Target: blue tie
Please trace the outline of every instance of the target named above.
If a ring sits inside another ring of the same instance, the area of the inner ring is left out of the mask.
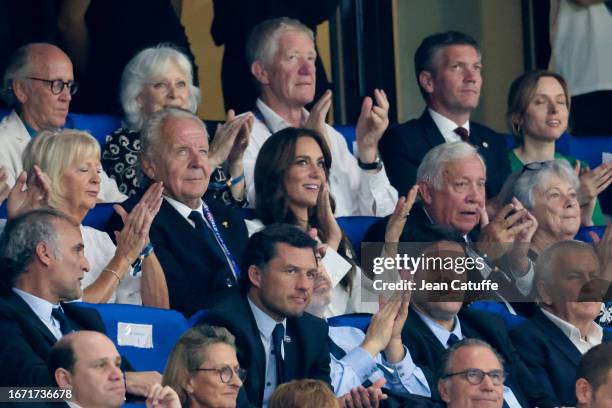
[[[447,345],[449,348],[460,341],[460,339],[453,333],[451,333],[447,341]]]
[[[275,357],[276,366],[277,382],[277,386],[285,382],[286,382],[284,370],[283,366],[282,351],[282,343],[284,339],[284,327],[282,323],[277,323],[272,333],[273,346],[273,350]]]
[[[60,306],[58,306],[53,308],[51,315],[58,321],[62,335],[66,335],[73,332],[74,330],[66,315],[64,313]]]

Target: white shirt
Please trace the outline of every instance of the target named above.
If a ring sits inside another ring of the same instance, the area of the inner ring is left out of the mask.
[[[12,288],[13,292],[15,293],[23,299],[40,320],[49,330],[58,341],[63,335],[60,328],[60,324],[52,315],[53,308],[57,306],[46,300],[19,289],[17,288]]]
[[[361,169],[358,165],[356,157],[351,154],[344,137],[331,126],[326,125],[332,160],[329,179],[330,189],[336,203],[335,216],[368,215],[385,216],[392,213],[398,198],[397,192],[390,184],[384,168],[376,173],[369,172]],[[272,132],[276,132],[290,126],[290,124],[268,107],[262,100],[258,99],[256,104],[264,119],[265,123],[258,119],[254,123],[248,146],[244,156],[244,169],[247,191],[247,197],[251,206],[255,207],[254,169],[257,156],[263,144],[270,136]],[[304,110],[304,115],[308,117],[308,112]]]
[[[207,220],[204,216],[201,202],[194,210],[185,204],[180,202],[165,195],[162,197],[183,217],[191,226],[195,228],[195,223],[189,217],[190,213],[194,211],[199,212],[204,220],[204,222],[208,224]]]
[[[582,336],[578,328],[570,323],[564,320],[541,307],[543,314],[553,322],[568,338],[580,352],[582,354],[584,354],[592,348],[602,343],[603,335],[603,328],[594,322],[591,322],[589,331],[585,340]]]
[[[90,265],[90,270],[85,274],[81,284],[82,288],[85,289],[96,281],[115,254],[116,250],[116,246],[107,233],[88,226],[81,225],[80,227],[84,245],[84,253]],[[141,292],[141,275],[133,276],[133,271],[131,265],[128,271],[123,277],[117,289],[107,303],[117,303],[142,305]]]
[[[460,126],[457,125],[456,123],[428,107],[428,111],[433,120],[446,142],[454,142],[462,140],[460,136],[456,133],[454,131],[457,127],[461,127],[465,128],[468,132],[470,131],[469,120]]]
[[[275,355],[271,352],[272,348],[272,333],[277,323],[282,323],[286,332],[286,318],[281,322],[276,321],[259,308],[247,297],[248,303],[251,309],[255,319],[260,335],[265,354],[265,359],[266,363],[264,389],[262,407],[267,408],[269,399],[278,384],[277,385],[276,364]],[[281,344],[281,352],[284,358],[284,341]]]

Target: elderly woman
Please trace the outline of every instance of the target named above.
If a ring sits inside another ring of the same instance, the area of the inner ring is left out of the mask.
[[[132,196],[142,188],[138,168],[138,157],[140,150],[140,132],[144,123],[150,115],[165,107],[176,107],[196,113],[200,99],[200,91],[193,83],[193,69],[187,57],[181,52],[169,45],[161,45],[144,49],[134,56],[126,66],[121,78],[120,100],[125,114],[124,125],[108,137],[102,153],[102,164],[108,175],[116,180],[120,190],[125,194]],[[242,207],[246,205],[242,158],[248,139],[253,119],[251,114],[234,118],[234,113],[230,110],[227,124],[219,127],[209,153],[210,167],[214,170],[207,194],[221,200],[228,205]],[[244,130],[238,135],[244,124]]]
[[[575,159],[555,152],[555,143],[568,128],[569,107],[570,101],[567,86],[563,77],[558,74],[547,71],[528,71],[513,81],[508,97],[507,118],[509,126],[519,143],[518,147],[510,151],[509,155],[512,171],[519,171],[525,164],[556,159],[566,160],[579,172],[580,186],[577,190],[577,198],[580,204],[583,225],[605,225],[605,221],[596,197],[612,183],[612,165],[603,164],[592,170]]]
[[[164,273],[149,243],[149,228],[161,204],[162,185],[154,184],[147,191],[138,205],[128,216],[120,206],[114,206],[125,221],[125,226],[120,232],[116,232],[117,247],[105,232],[81,225],[85,255],[91,267],[82,282],[84,301],[98,303],[109,302],[139,304],[168,308],[168,295]],[[43,131],[29,142],[23,154],[23,166],[29,177],[28,185],[43,172],[48,178],[49,190],[48,205],[65,213],[77,224],[81,224],[88,211],[94,207],[100,190],[100,148],[96,139],[86,132],[68,129]],[[137,261],[135,270],[130,266]]]
[[[162,381],[164,385],[169,385],[178,393],[182,407],[197,408],[229,408],[236,407],[237,396],[247,372],[240,368],[236,354],[235,337],[225,328],[203,325],[198,325],[185,332],[175,346],[168,360]]]

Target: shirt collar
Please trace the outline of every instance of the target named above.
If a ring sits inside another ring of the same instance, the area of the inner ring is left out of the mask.
[[[463,339],[460,322],[456,315],[454,318],[454,327],[452,331],[450,331],[443,327],[426,315],[420,311],[415,307],[414,310],[428,327],[444,347],[447,348],[447,343],[449,338],[451,334],[455,334],[459,340]]]
[[[284,119],[264,103],[262,99],[258,98],[256,102],[256,106],[259,111],[263,117],[266,125],[269,129],[271,133],[273,133],[291,126],[293,126]],[[302,116],[303,120],[307,120],[309,113],[306,109],[302,109]]]
[[[193,210],[194,211],[199,212],[203,217],[203,212],[202,205],[200,205],[195,209],[191,208],[185,204],[180,202],[165,195],[163,197],[177,212],[186,219],[190,221],[189,216]]]
[[[581,342],[585,342],[591,345],[596,345],[601,343],[603,338],[603,328],[594,322],[591,322],[590,329],[586,337],[586,342],[582,337],[578,328],[570,323],[564,320],[547,310],[541,307],[541,311],[569,338],[572,343]]]
[[[46,300],[36,296],[17,288],[12,288],[13,291],[25,301],[32,310],[39,318],[42,322],[49,322],[53,325],[52,315],[52,311],[54,307],[58,306]]]
[[[457,140],[461,140],[459,135],[453,132],[458,126],[456,123],[430,108],[428,108],[431,117],[443,136],[447,141]],[[469,120],[460,126],[466,129],[469,133],[470,129],[470,125]],[[449,140],[448,135],[452,135],[453,139]]]
[[[279,322],[276,321],[263,311],[247,296],[247,299],[250,307],[253,314],[261,336],[267,341],[270,341],[272,333],[275,327]],[[282,323],[284,327],[286,333],[286,319],[283,319]]]

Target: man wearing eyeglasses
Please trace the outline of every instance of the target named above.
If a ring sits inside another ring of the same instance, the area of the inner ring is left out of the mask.
[[[60,49],[52,44],[42,43],[32,43],[19,48],[13,55],[4,75],[1,94],[5,100],[14,110],[0,122],[0,166],[4,167],[8,177],[7,183],[12,186],[23,169],[21,155],[27,144],[39,131],[50,128],[61,128],[65,126],[71,100],[78,89],[78,83],[74,81],[73,66],[68,56]],[[102,172],[101,188],[98,199],[107,202],[122,202],[127,197],[120,193],[115,182]]]
[[[442,360],[440,378],[438,382],[438,390],[442,399],[446,404],[447,408],[462,408],[477,407],[500,408],[504,405],[503,391],[504,387],[505,373],[503,367],[503,358],[486,342],[476,339],[465,339],[451,346]]]

